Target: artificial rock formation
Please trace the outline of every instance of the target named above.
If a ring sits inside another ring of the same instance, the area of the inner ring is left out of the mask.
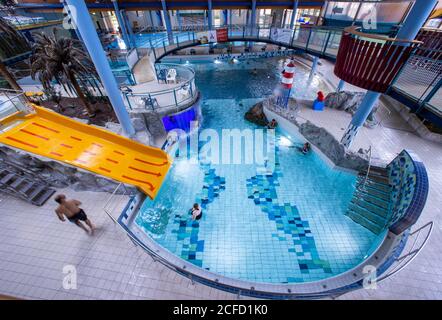
[[[22,173],[31,178],[46,182],[50,186],[56,188],[61,188],[70,187],[76,191],[114,192],[119,183],[89,172],[38,156],[28,154],[22,151],[4,146],[0,146],[0,164],[13,170],[18,173]]]
[[[280,108],[279,106],[275,105],[272,99],[266,99],[261,104],[267,109],[278,114],[293,124],[298,127],[299,133],[303,135],[307,140],[315,146],[337,166],[348,169],[358,171],[368,168],[368,159],[367,152],[363,150],[360,150],[356,153],[345,149],[343,145],[331,134],[326,129],[319,127],[308,121],[301,123],[297,122],[297,113],[301,105],[311,105],[314,101],[290,99],[287,108]]]
[[[328,131],[321,127],[318,127],[309,121],[298,125],[300,133],[309,141],[318,148],[337,166],[357,171],[359,171],[367,168],[368,162],[366,153],[362,150],[360,150],[356,153],[346,150],[343,145],[334,138]]]
[[[355,113],[362,101],[366,93],[361,92],[357,92],[342,91],[338,92],[333,92],[329,93],[325,99],[325,107],[328,108],[346,111],[351,114]],[[364,125],[368,127],[373,127],[378,124],[378,122],[375,117],[376,112],[379,105],[377,102],[372,111],[369,115]]]
[[[245,119],[251,122],[261,126],[266,126],[269,122],[264,113],[263,108],[263,102],[259,102],[253,106],[247,111],[245,115]]]

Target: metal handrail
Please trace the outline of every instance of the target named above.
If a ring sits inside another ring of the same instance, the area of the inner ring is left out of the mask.
[[[365,178],[363,185],[363,189],[365,189],[366,185],[369,175],[371,167],[372,153],[372,145],[370,145],[368,151],[369,155],[368,162],[368,166]]]
[[[414,235],[417,234],[412,246],[408,251],[409,252],[395,259],[395,262],[399,262],[399,264],[393,268],[394,269],[387,274],[376,279],[378,283],[386,279],[391,277],[401,271],[413,261],[426,245],[432,233],[434,225],[434,221],[431,221],[409,234],[409,238]],[[423,229],[429,227],[429,229],[422,244],[416,249],[414,249],[420,234]],[[412,257],[405,262],[406,263],[400,264],[403,260],[409,257]]]
[[[197,95],[197,89],[195,85],[195,73],[193,69],[189,67],[177,64],[167,63],[162,64],[157,64],[157,66],[165,66],[169,68],[182,69],[190,71],[191,75],[190,78],[183,82],[177,84],[175,87],[156,91],[152,91],[143,93],[123,92],[128,103],[130,108],[132,109],[132,105],[129,98],[133,97],[137,97],[143,99],[144,96],[148,101],[153,102],[151,106],[154,111],[160,109],[169,108],[174,106],[178,108],[183,105],[187,105],[189,101],[193,101],[193,100]],[[170,94],[174,102],[171,104],[163,105],[159,105],[158,100],[155,100],[158,104],[157,108],[153,104],[154,98],[160,96]],[[180,101],[177,100],[177,92],[185,87],[189,87],[189,96],[185,98]]]
[[[415,40],[411,40],[392,38],[385,36],[378,35],[374,34],[365,33],[358,31],[362,27],[354,26],[351,26],[344,28],[344,32],[357,36],[370,39],[377,40],[392,42],[400,43],[415,44],[423,44],[423,42],[421,41]]]
[[[118,191],[124,184],[120,183],[105,203],[103,209],[110,219],[127,235],[134,245],[142,248],[146,253],[150,255],[155,262],[159,262],[169,269],[184,275],[188,277],[192,284],[195,282],[192,273],[188,272],[185,267],[179,267],[171,263],[143,243],[119,223],[118,219],[113,216],[111,211],[107,208],[111,201]],[[433,225],[433,220],[409,234],[409,237],[417,234],[416,238],[411,248],[408,253],[394,260],[400,263],[406,258],[411,257],[403,264],[399,264],[391,271],[386,275],[376,278],[378,283],[396,274],[402,270],[415,259],[418,254],[425,246],[432,233]],[[309,293],[308,295],[314,298],[319,298],[330,297],[335,298],[352,290],[350,289],[343,290],[338,288],[338,291],[333,293]],[[423,242],[418,249],[413,250],[421,231],[430,225],[430,228]],[[238,296],[241,295],[242,288],[226,284],[224,284],[238,294]],[[208,280],[210,282],[218,284],[216,281]]]

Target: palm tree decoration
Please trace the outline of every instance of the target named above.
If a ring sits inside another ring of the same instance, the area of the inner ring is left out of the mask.
[[[97,83],[93,80],[98,78],[96,71],[88,55],[84,53],[81,47],[81,43],[77,40],[61,37],[57,37],[56,29],[54,29],[52,37],[44,34],[35,35],[36,42],[33,47],[33,54],[30,59],[31,73],[32,80],[37,78],[46,90],[51,87],[53,79],[64,88],[66,92],[75,93],[82,102],[89,116],[94,117],[95,111],[90,104],[83,91],[84,90],[89,93],[88,87],[92,87],[100,91]]]
[[[12,26],[4,19],[0,17],[0,32],[1,36],[0,47],[0,74],[8,83],[13,89],[22,91],[13,75],[9,71],[5,65],[2,61],[4,59],[31,50],[31,49],[26,39]]]

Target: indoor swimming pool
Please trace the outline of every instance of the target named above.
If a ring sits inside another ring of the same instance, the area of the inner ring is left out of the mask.
[[[146,199],[135,219],[135,224],[162,246],[179,257],[199,267],[224,276],[242,280],[269,283],[299,283],[315,281],[335,276],[351,269],[362,262],[376,247],[380,238],[346,216],[345,212],[355,189],[356,175],[332,168],[315,152],[305,155],[297,149],[304,142],[277,129],[274,162],[275,168],[272,174],[263,174],[262,166],[255,164],[230,164],[210,163],[206,161],[192,162],[197,155],[176,158],[155,200]],[[201,129],[212,129],[221,135],[223,129],[257,129],[257,126],[244,120],[244,114],[253,105],[272,92],[280,80],[283,58],[242,61],[237,64],[205,62],[192,62],[187,64],[195,69],[197,85],[202,93],[202,112],[203,120]],[[295,73],[293,97],[313,99],[318,90],[329,91],[316,75],[310,80],[308,71],[298,66]],[[193,221],[188,211],[196,201],[202,206],[203,216],[201,220]],[[245,149],[244,154],[253,151]]]

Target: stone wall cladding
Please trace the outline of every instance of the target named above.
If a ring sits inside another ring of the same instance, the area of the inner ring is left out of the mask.
[[[111,193],[115,190],[119,183],[83,170],[41,157],[33,155],[32,156],[22,151],[5,146],[0,146],[0,164],[10,168],[16,172],[22,172],[29,177],[42,180],[52,187],[59,189],[69,187],[76,191],[85,191],[106,192]]]

